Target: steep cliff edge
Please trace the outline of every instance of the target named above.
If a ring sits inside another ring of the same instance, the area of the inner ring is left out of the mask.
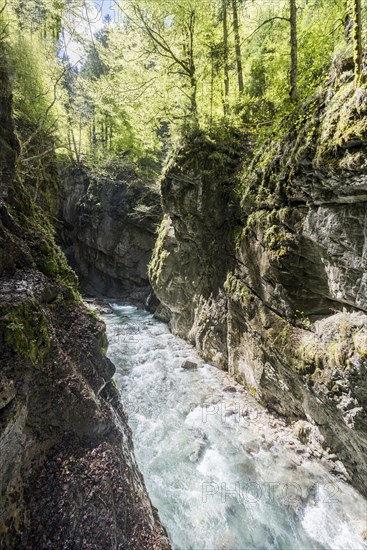
[[[162,179],[164,218],[150,268],[151,281],[173,331],[191,341],[205,358],[226,369],[268,407],[292,420],[299,436],[304,439],[315,437],[343,461],[354,484],[364,492],[367,472],[367,374],[367,305],[366,301],[367,221],[366,211],[367,187],[367,89],[355,87],[352,72],[338,70],[319,95],[301,110],[294,123],[288,123],[288,131],[268,144],[253,160],[246,160],[236,190],[240,200],[238,210],[228,181],[230,177],[221,163],[222,142],[208,146],[204,138],[193,147],[185,142],[170,161]]]
[[[64,169],[61,175],[62,185],[58,216],[57,233],[58,240],[72,266],[78,274],[82,292],[87,293],[115,297],[128,297],[143,304],[151,292],[147,271],[155,240],[157,227],[162,216],[159,189],[136,174],[131,168],[116,166],[112,164],[101,174],[93,175],[91,171],[83,167]]]
[[[42,173],[36,183],[18,168],[18,143],[15,137],[11,112],[11,93],[4,59],[1,55],[0,140],[0,443],[1,466],[0,487],[0,544],[2,548],[128,549],[169,548],[169,542],[146,492],[144,482],[135,461],[130,430],[113,380],[114,366],[105,356],[106,338],[103,325],[82,304],[76,290],[77,280],[54,241],[53,230],[47,217],[52,214],[53,190],[48,187],[51,178],[56,186],[57,176]],[[35,199],[35,183],[39,201]]]

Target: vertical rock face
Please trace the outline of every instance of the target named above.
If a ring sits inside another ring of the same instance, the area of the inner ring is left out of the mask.
[[[144,303],[151,291],[148,279],[147,266],[150,260],[156,236],[156,229],[161,218],[161,202],[158,188],[151,182],[147,183],[130,169],[114,169],[110,166],[110,174],[91,177],[83,168],[70,168],[62,173],[62,185],[58,219],[58,240],[72,266],[79,276],[82,292],[113,297],[127,296]]]
[[[237,135],[231,136],[235,145],[230,153],[224,138],[219,147],[210,139],[201,134],[190,136],[186,144],[178,150],[168,164],[162,178],[161,189],[164,215],[150,268],[150,280],[162,303],[156,315],[169,319],[172,330],[181,336],[187,338],[209,357],[222,366],[227,363],[226,332],[226,300],[223,289],[227,273],[233,262],[231,236],[236,216],[236,207],[233,194],[234,174],[244,147]]]
[[[85,309],[76,292],[76,278],[54,242],[47,209],[41,210],[31,197],[31,183],[19,175],[15,169],[17,143],[13,132],[7,76],[4,69],[1,89],[8,92],[0,98],[1,135],[0,150],[0,446],[1,465],[0,488],[0,548],[45,548],[86,549],[129,548],[133,549],[170,548],[167,536],[147,495],[143,479],[135,462],[130,430],[113,381],[114,367],[105,356],[106,338],[103,325]]]
[[[162,190],[165,215],[151,265],[151,282],[173,331],[195,343],[204,357],[226,369],[271,409],[292,419],[306,419],[318,428],[321,440],[343,461],[354,483],[363,491],[367,470],[367,409],[367,304],[366,300],[367,246],[367,161],[366,134],[367,97],[365,89],[353,89],[352,76],[345,72],[338,78],[334,77],[315,103],[305,109],[305,125],[298,131],[292,129],[269,149],[267,162],[257,157],[243,171],[239,193],[242,197],[240,207],[241,227],[233,223],[231,196],[219,193],[221,179],[208,172],[205,164],[210,157],[205,147],[201,148],[205,160],[196,166],[189,148],[190,163],[181,151],[168,167],[162,183]],[[200,181],[205,181],[205,203],[209,207],[201,214],[198,204]]]

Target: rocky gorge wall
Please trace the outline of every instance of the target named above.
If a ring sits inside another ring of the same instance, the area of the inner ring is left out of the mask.
[[[113,549],[170,548],[169,542],[146,492],[144,481],[135,461],[131,434],[118,392],[112,379],[114,367],[105,355],[107,343],[103,324],[84,307],[77,291],[77,279],[54,241],[54,234],[49,219],[55,213],[50,206],[55,200],[49,186],[50,178],[56,187],[57,173],[42,175],[37,182],[38,195],[42,198],[42,209],[34,197],[34,182],[19,169],[19,145],[15,136],[11,108],[12,100],[5,57],[1,51],[0,144],[0,446],[1,465],[0,488],[0,547],[6,549],[46,548],[85,549]]]
[[[305,440],[314,438],[345,464],[344,474],[364,493],[367,470],[367,303],[366,299],[367,227],[367,93],[365,88],[355,87],[352,71],[336,72],[316,99],[303,106],[298,119],[281,138],[272,141],[252,160],[247,157],[236,190],[230,182],[230,166],[223,166],[221,152],[223,145],[202,138],[194,145],[184,142],[168,163],[161,183],[164,217],[150,267],[150,278],[155,292],[162,304],[157,313],[168,320],[172,331],[193,343],[204,358],[227,370],[268,408],[294,422],[298,436]]]
[[[151,183],[140,177],[130,168],[112,165],[104,174],[95,175],[85,167],[71,167],[61,170],[62,185],[57,220],[57,239],[71,265],[79,276],[81,292],[88,294],[115,297],[126,297],[139,303],[145,303],[151,292],[147,270],[156,238],[156,230],[162,216],[159,189]]]

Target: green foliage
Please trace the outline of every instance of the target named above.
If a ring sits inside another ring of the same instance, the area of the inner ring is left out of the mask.
[[[3,309],[1,322],[5,325],[4,329],[6,345],[23,357],[29,359],[34,366],[39,366],[43,364],[45,356],[50,350],[52,345],[47,318],[38,303],[33,300],[21,302],[7,311]]]
[[[242,306],[246,306],[252,298],[253,294],[249,287],[244,284],[241,279],[231,273],[228,273],[227,278],[224,284],[224,287],[232,300],[239,302]]]
[[[334,157],[337,150],[349,142],[358,139],[363,142],[367,133],[367,88],[365,83],[357,88],[352,80],[343,85],[336,83],[334,92],[329,102],[328,108],[320,126],[319,137],[317,141],[317,159],[320,164],[329,158]]]
[[[25,2],[18,2],[14,0],[9,0],[2,15],[4,33],[8,46],[9,63],[13,72],[13,97],[15,117],[19,124],[20,135],[26,140],[31,132],[42,130],[48,137],[56,135],[59,120],[63,114],[60,110],[61,106],[59,100],[62,94],[61,79],[63,72],[62,62],[56,56],[57,40],[60,34],[55,30],[56,19],[61,30],[61,16],[65,4],[65,0],[32,0]]]
[[[263,234],[263,239],[269,253],[269,257],[275,261],[279,260],[288,252],[288,243],[292,241],[292,235],[288,232],[284,223],[291,210],[287,207],[269,210],[261,208],[257,209],[257,201],[260,197],[255,197],[251,212],[247,217],[244,228],[244,233],[247,234],[253,229],[259,227]]]
[[[256,388],[250,385],[246,384],[244,385],[246,385],[249,392],[252,396],[252,397],[256,398],[257,396],[257,392]]]
[[[228,36],[226,40],[223,29],[224,13],[222,0],[189,0],[185,3],[178,0],[127,0],[120,4],[116,20],[95,28],[83,11],[83,0],[77,0],[70,11],[65,11],[65,0],[31,0],[25,3],[9,0],[5,18],[11,29],[7,36],[13,54],[15,107],[20,133],[27,145],[23,155],[32,158],[42,154],[36,140],[44,136],[51,139],[58,151],[80,162],[95,164],[127,157],[140,169],[154,171],[177,139],[191,128],[199,127],[210,136],[224,126],[244,129],[258,148],[264,148],[269,139],[279,138],[292,126],[296,131],[305,125],[307,113],[300,113],[299,106],[289,101],[290,44],[289,0],[238,2],[239,35],[244,86],[242,94],[238,90],[238,67],[235,44],[235,17],[229,1],[226,14]],[[353,53],[352,36],[345,35],[347,8],[345,0],[324,0],[320,2],[298,2],[297,18],[298,44],[298,86],[300,103],[308,101],[325,82],[332,60],[341,62]],[[62,61],[57,55],[56,47],[62,21],[68,35],[73,37],[72,48],[78,50],[83,61],[75,66],[75,59],[67,60],[67,50]],[[305,138],[309,144],[316,138],[312,124]],[[225,97],[225,66],[229,81],[229,95]],[[27,139],[38,128],[37,134],[28,144]],[[85,33],[79,32],[78,24],[84,25]],[[33,160],[36,171],[40,165]]]
[[[159,283],[163,267],[164,264],[169,254],[165,247],[165,240],[167,236],[168,232],[168,225],[169,221],[166,215],[165,215],[158,230],[158,237],[156,241],[155,246],[152,257],[148,269],[149,279],[153,284],[158,285]]]
[[[47,211],[43,210],[38,204],[29,200],[29,190],[25,182],[19,177],[18,177],[13,188],[12,213],[14,219],[18,222],[22,232],[26,238],[29,245],[32,257],[39,270],[55,282],[60,284],[63,289],[64,297],[69,300],[78,302],[81,299],[77,290],[78,282],[77,277],[68,264],[66,259],[60,248],[55,244],[54,229]]]
[[[362,357],[366,359],[367,357],[367,332],[364,328],[354,333],[352,337],[354,346],[358,354]]]

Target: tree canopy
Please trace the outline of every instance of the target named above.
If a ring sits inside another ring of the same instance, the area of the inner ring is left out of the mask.
[[[90,0],[6,0],[1,11],[1,39],[8,43],[14,71],[14,103],[25,160],[39,154],[33,147],[41,133],[49,136],[58,153],[75,160],[96,162],[127,157],[138,166],[153,165],[161,159],[171,142],[187,128],[198,126],[205,130],[217,126],[238,126],[246,128],[256,137],[289,113],[297,110],[297,105],[311,96],[324,81],[332,63],[353,58],[357,85],[361,85],[366,29],[363,24],[367,11],[365,3],[359,0],[275,0],[268,2],[257,0],[116,0],[107,16]]]

